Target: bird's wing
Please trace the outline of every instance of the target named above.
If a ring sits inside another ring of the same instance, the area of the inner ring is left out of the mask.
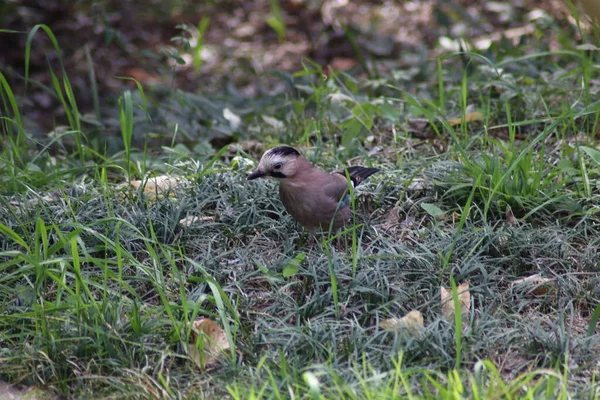
[[[341,201],[340,207],[344,207],[349,199],[348,190],[348,184],[345,176],[339,173],[334,173],[329,175],[327,183],[323,187],[325,195],[337,203]]]
[[[380,170],[377,168],[369,168],[358,166],[353,166],[346,169],[354,187],[358,186],[362,182],[372,175]],[[339,174],[345,177],[345,172],[336,172]]]
[[[330,197],[335,201],[340,203],[339,208],[344,207],[349,204],[350,198],[348,191],[348,182],[346,178],[346,170],[354,188],[357,186],[371,175],[379,171],[377,168],[368,168],[357,166],[353,166],[342,172],[335,172],[330,175],[330,182],[324,187],[325,193],[328,197]]]

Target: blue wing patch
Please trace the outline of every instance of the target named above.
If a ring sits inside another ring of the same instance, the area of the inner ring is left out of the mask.
[[[347,193],[343,200],[341,200],[339,204],[339,208],[342,208],[348,206],[350,202],[350,195],[348,194]]]

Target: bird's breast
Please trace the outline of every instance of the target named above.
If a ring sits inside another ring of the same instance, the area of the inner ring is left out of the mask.
[[[347,204],[340,204],[326,195],[322,186],[318,185],[298,185],[280,184],[280,198],[287,211],[302,225],[310,230],[317,228],[329,229],[331,221],[334,220],[334,229],[341,227],[346,221],[350,219],[350,210]]]

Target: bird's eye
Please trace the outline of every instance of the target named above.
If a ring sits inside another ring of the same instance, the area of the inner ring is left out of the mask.
[[[282,167],[282,163],[277,163],[275,164],[274,164],[273,168],[274,170],[278,170]]]

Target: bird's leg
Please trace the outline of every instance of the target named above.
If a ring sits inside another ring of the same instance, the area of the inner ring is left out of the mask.
[[[343,251],[347,245],[347,241],[345,241],[346,237],[346,235],[345,234],[341,234],[342,229],[338,229],[336,233],[338,235],[339,235],[335,240],[335,247],[337,247],[338,251]]]
[[[313,247],[317,242],[315,235],[313,231],[309,231],[307,232],[308,236],[307,245],[309,247]]]
[[[318,243],[318,241],[316,237],[315,231],[307,229],[306,231],[307,235],[307,239],[305,243],[304,244],[309,248],[315,247]]]
[[[307,230],[303,230],[301,234],[299,236],[297,245],[300,247],[307,246],[310,241],[310,235],[308,231]]]

